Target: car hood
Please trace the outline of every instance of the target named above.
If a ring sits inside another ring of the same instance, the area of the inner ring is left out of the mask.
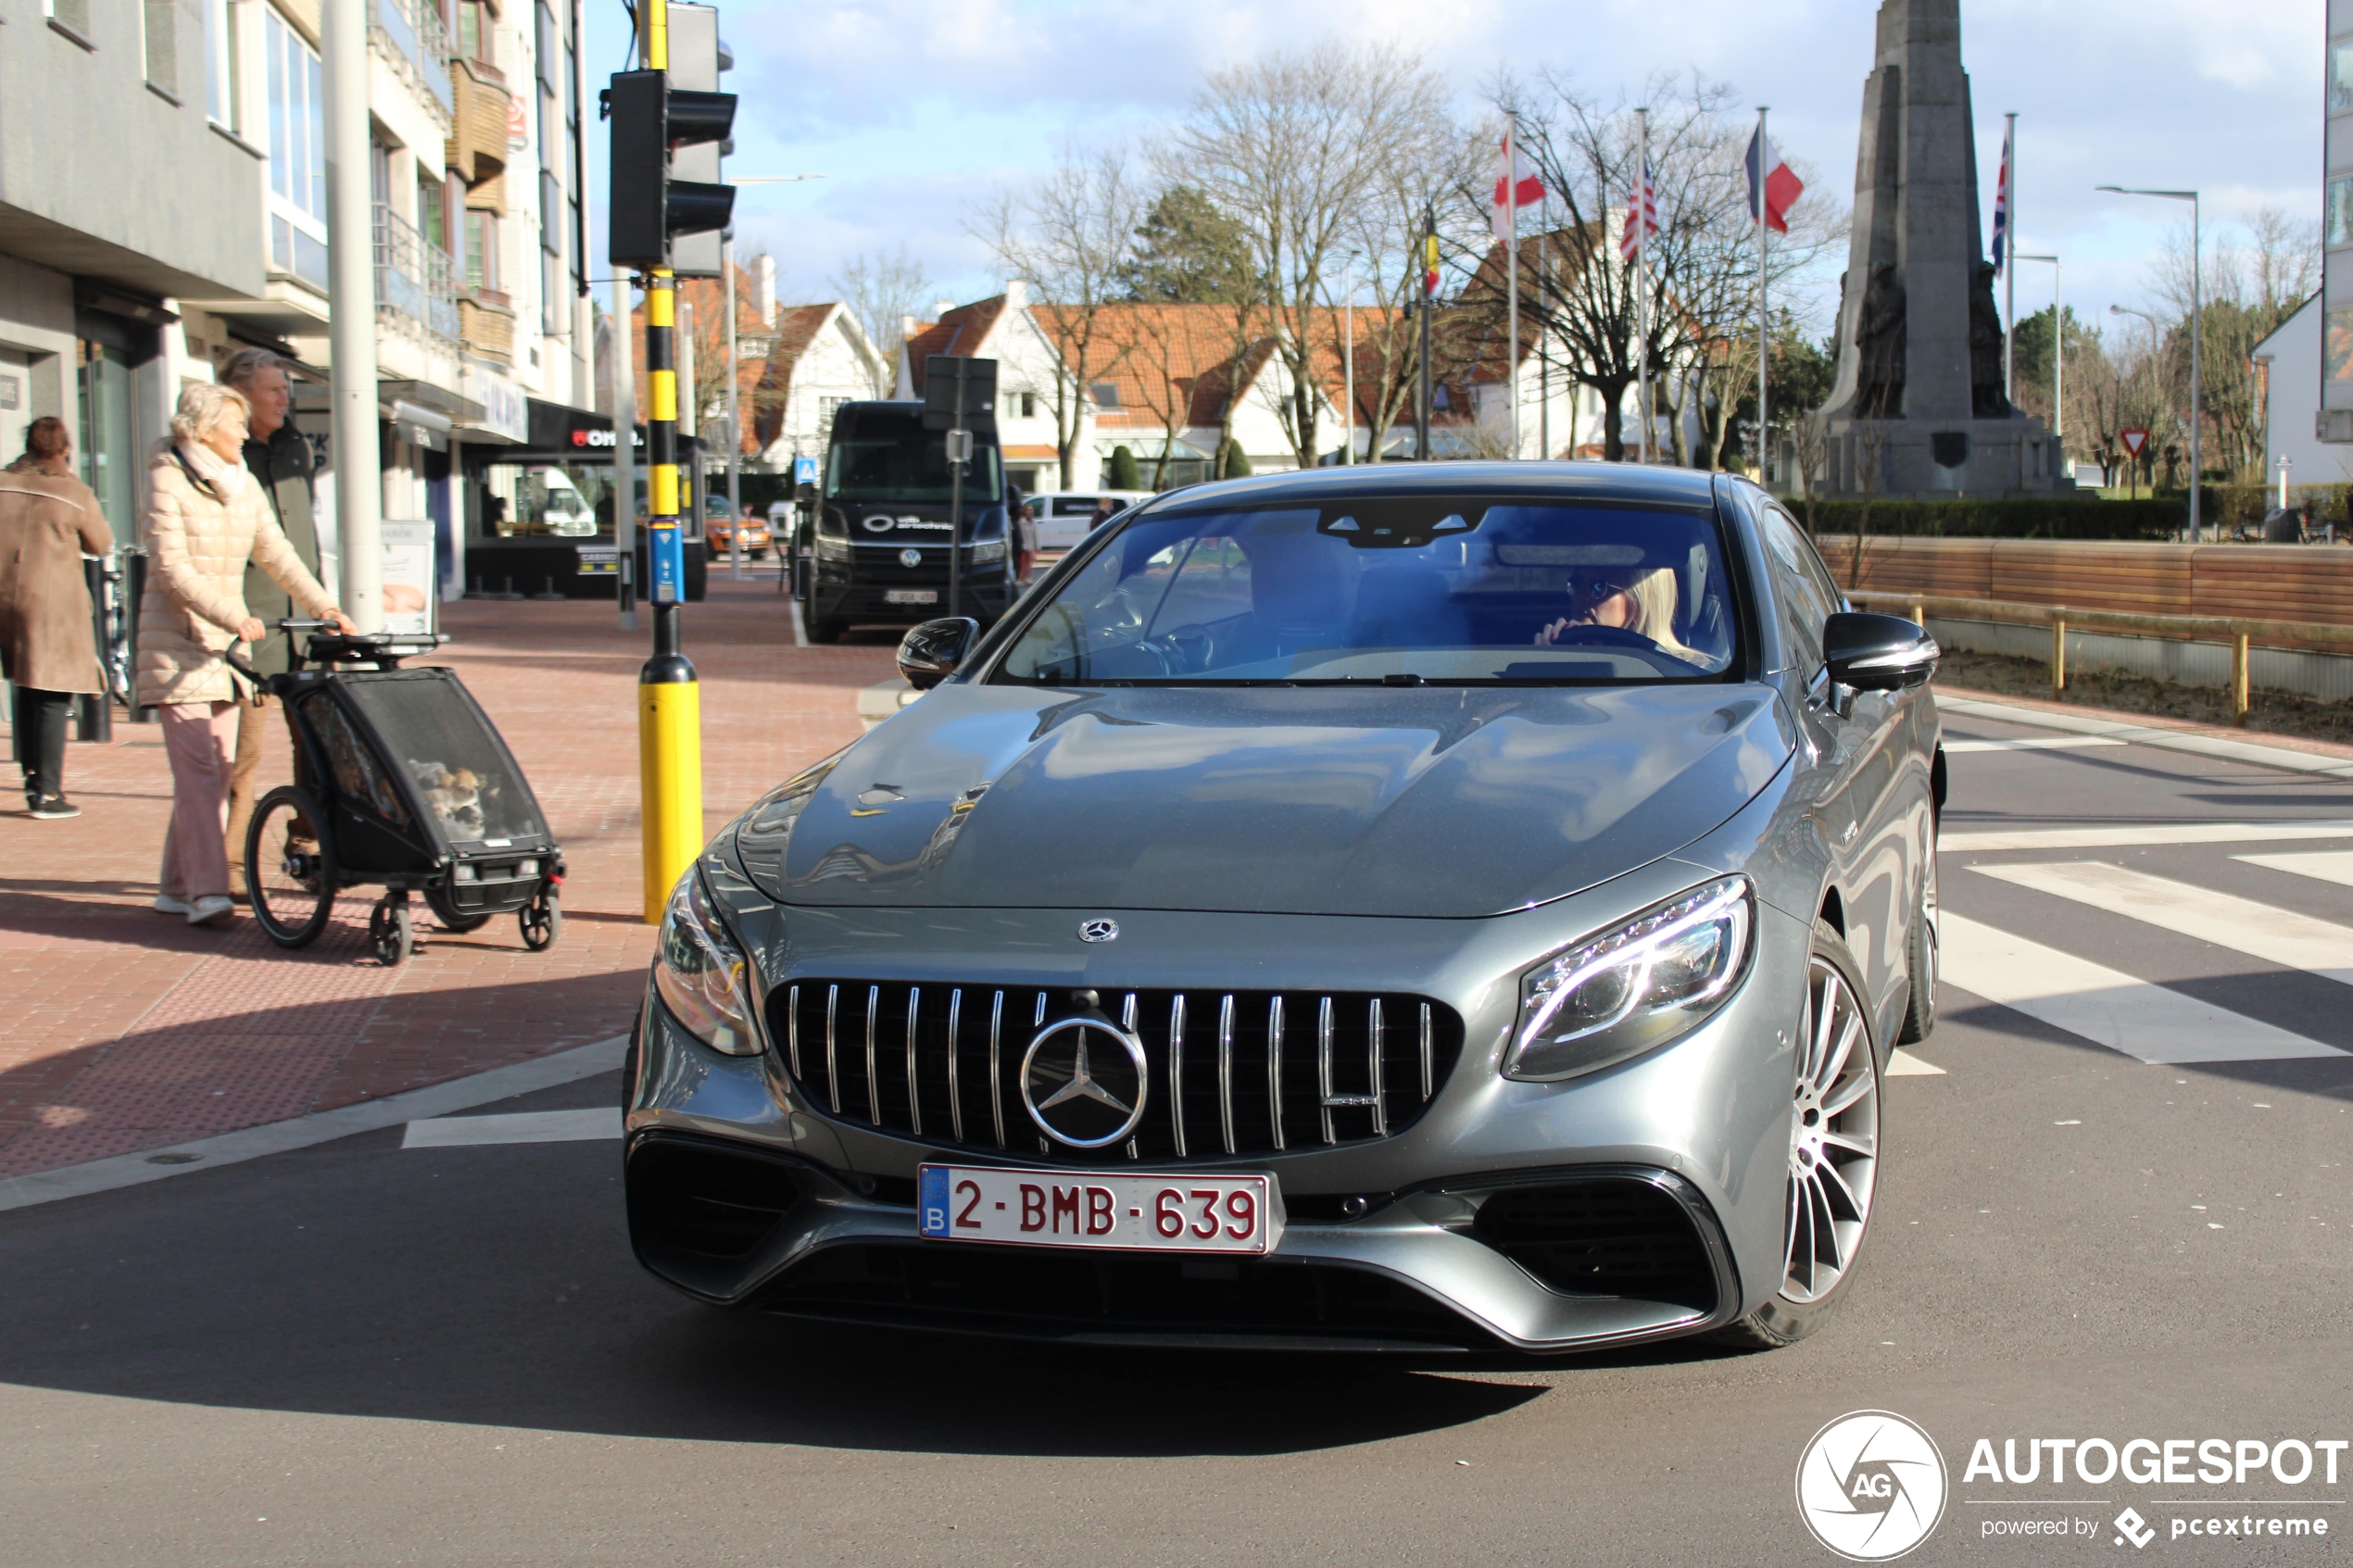
[[[736,839],[746,872],[771,896],[796,905],[1117,909],[1439,917],[1498,914],[1563,897],[1676,851],[1719,824],[1755,797],[1788,759],[1793,740],[1768,688],[1721,685],[1573,690],[1552,688],[1128,688],[1073,691],[952,684],[937,689],[747,816]]]

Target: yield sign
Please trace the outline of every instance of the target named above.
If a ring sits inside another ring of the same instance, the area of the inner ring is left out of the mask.
[[[2142,454],[2147,444],[2150,433],[2145,429],[2126,429],[2120,432],[2120,437],[2129,456],[2136,459]]]

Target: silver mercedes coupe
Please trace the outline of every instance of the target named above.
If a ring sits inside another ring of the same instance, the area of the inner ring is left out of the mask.
[[[1338,468],[1170,492],[1094,533],[992,629],[935,620],[908,634],[899,662],[924,696],[847,749],[778,786],[718,834],[673,893],[626,1073],[625,1196],[635,1254],[657,1276],[702,1301],[805,1318],[1080,1342],[1338,1349],[1565,1351],[1696,1334],[1762,1348],[1808,1335],[1846,1292],[1873,1220],[1888,1053],[1932,1027],[1940,754],[1932,640],[1909,621],[1853,612],[1801,526],[1762,489],[1727,475],[1625,466],[1525,463]]]

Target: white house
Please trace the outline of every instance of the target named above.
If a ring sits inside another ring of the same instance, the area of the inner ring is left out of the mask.
[[[886,372],[881,356],[849,307],[840,301],[778,307],[764,290],[760,297],[761,331],[773,334],[763,343],[747,345],[739,329],[740,360],[760,360],[759,368],[746,370],[749,402],[748,456],[772,469],[789,470],[794,457],[822,457],[836,412],[844,403],[873,397]]]
[[[2318,438],[2324,310],[2317,294],[2254,347],[2250,356],[2264,370],[2266,423],[2266,480],[2276,484],[2283,458],[2288,459],[2290,486],[2353,483],[2353,445],[2324,443]]]

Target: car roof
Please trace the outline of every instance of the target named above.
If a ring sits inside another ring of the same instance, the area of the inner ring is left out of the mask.
[[[1310,505],[1337,492],[1349,495],[1452,495],[1466,491],[1550,494],[1591,502],[1629,501],[1713,507],[1717,475],[1709,470],[1593,461],[1448,461],[1339,466],[1202,483],[1168,495],[1170,508],[1239,505],[1260,506],[1293,501]]]

